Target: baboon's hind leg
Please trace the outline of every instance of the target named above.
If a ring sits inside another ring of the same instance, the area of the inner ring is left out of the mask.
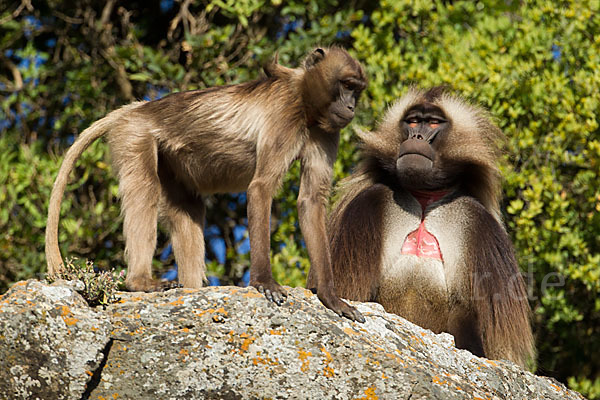
[[[163,284],[159,281],[152,278],[152,260],[156,246],[158,209],[160,190],[160,183],[156,169],[156,163],[151,163],[156,157],[153,146],[148,147],[144,154],[133,157],[122,162],[119,167],[119,176],[122,212],[124,216],[124,234],[126,242],[125,257],[128,267],[125,284],[129,291],[155,291],[163,289]],[[139,162],[140,158],[147,162]]]
[[[184,288],[200,288],[206,280],[205,269],[205,252],[204,233],[205,205],[202,198],[184,192],[180,189],[171,188],[169,193],[161,200],[161,218],[165,221],[171,237],[175,258],[178,265],[178,281]]]

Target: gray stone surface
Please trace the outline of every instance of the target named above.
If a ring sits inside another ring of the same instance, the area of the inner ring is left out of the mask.
[[[0,300],[0,399],[351,399],[583,399],[554,380],[533,375],[508,362],[487,360],[455,348],[450,334],[436,335],[384,311],[378,304],[355,303],[368,320],[362,324],[343,319],[323,307],[312,293],[301,288],[289,289],[288,302],[278,308],[253,289],[229,287],[205,288],[198,290],[176,289],[161,293],[118,293],[121,301],[106,308],[89,308],[76,291],[74,284],[62,282],[51,286],[34,280],[16,283]]]

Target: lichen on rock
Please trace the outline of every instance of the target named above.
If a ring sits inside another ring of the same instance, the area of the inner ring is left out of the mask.
[[[445,334],[436,335],[384,310],[380,305],[372,303],[354,303],[367,318],[364,324],[349,321],[326,309],[310,291],[301,288],[289,289],[288,301],[280,307],[269,302],[252,288],[212,287],[195,290],[175,289],[159,293],[118,293],[119,301],[103,309],[89,307],[71,285],[59,282],[52,286],[33,280],[15,284],[0,300],[0,358],[4,367],[0,370],[0,398],[15,399],[112,399],[326,399],[516,399],[582,399],[580,395],[551,379],[536,376],[507,361],[487,360],[455,348],[452,336]]]

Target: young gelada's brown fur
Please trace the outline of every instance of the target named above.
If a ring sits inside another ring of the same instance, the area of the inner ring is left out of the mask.
[[[338,197],[328,224],[335,283],[340,297],[360,301],[378,301],[386,309],[436,332],[446,331],[454,335],[458,347],[467,349],[478,355],[496,359],[509,359],[523,366],[534,357],[534,345],[530,323],[530,311],[523,279],[519,270],[512,245],[501,221],[499,203],[501,198],[498,142],[503,135],[483,110],[439,89],[424,91],[413,89],[389,108],[377,130],[371,133],[360,133],[364,142],[361,161],[352,175],[340,184]],[[307,284],[310,288],[314,281],[310,275]],[[430,202],[423,206],[417,198]]]
[[[58,244],[58,227],[60,204],[68,177],[81,153],[95,140],[106,134],[115,170],[118,175],[126,242],[125,258],[128,264],[127,289],[148,291],[162,289],[162,284],[152,278],[151,263],[156,243],[156,227],[159,217],[169,230],[179,268],[179,282],[185,287],[200,288],[205,278],[203,226],[205,214],[203,195],[247,190],[249,230],[251,246],[251,284],[280,305],[287,293],[272,277],[269,258],[269,221],[272,198],[291,163],[296,159],[301,159],[302,173],[298,205],[301,226],[315,273],[319,278],[318,296],[326,306],[353,319],[363,319],[359,312],[337,298],[331,276],[330,253],[325,234],[325,207],[330,185],[333,164],[338,148],[339,130],[352,120],[357,99],[367,84],[363,69],[344,49],[334,47],[316,49],[307,56],[301,67],[293,69],[282,66],[275,61],[265,67],[265,76],[247,83],[178,93],[150,102],[138,102],[122,107],[93,124],[81,134],[66,154],[51,195],[46,235],[46,253],[49,273],[56,273],[63,265]]]

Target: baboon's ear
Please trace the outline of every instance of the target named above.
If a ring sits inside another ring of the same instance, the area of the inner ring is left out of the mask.
[[[263,70],[266,76],[269,77],[274,76],[276,73],[278,65],[278,52],[277,50],[272,58],[272,59],[267,62],[263,64]]]
[[[315,66],[321,61],[325,58],[325,50],[321,48],[318,48],[314,50],[306,57],[304,64],[305,68],[309,69]]]

